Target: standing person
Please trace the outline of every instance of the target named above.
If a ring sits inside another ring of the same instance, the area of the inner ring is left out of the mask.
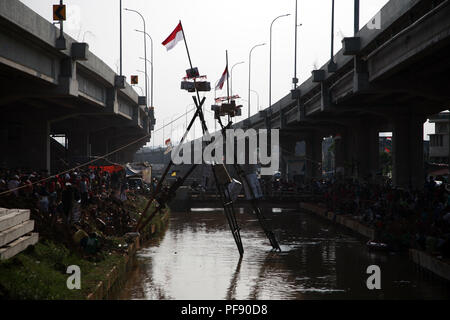
[[[73,203],[72,214],[70,220],[71,222],[75,223],[80,221],[81,215],[80,194],[76,192],[74,194],[74,199]]]
[[[19,177],[20,176],[16,175],[12,177],[11,180],[8,181],[8,190],[12,191],[12,193],[16,196],[18,196],[19,193],[18,190],[15,190],[19,187],[20,183],[19,181]]]
[[[66,183],[66,187],[62,193],[62,201],[64,217],[66,219],[66,223],[69,223],[72,213],[74,198],[74,190],[71,184],[72,183]]]
[[[111,175],[111,188],[115,190],[115,189],[119,188],[119,176],[117,172],[115,170]]]
[[[83,208],[85,208],[87,206],[88,202],[88,181],[87,183],[88,178],[84,175],[83,175],[81,180],[80,183],[81,202],[82,209]]]

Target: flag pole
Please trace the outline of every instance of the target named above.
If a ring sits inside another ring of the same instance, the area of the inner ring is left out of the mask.
[[[182,25],[181,20],[178,22],[180,23],[183,36],[183,38],[185,45],[189,61],[191,69],[193,68],[192,62],[191,59],[190,54],[187,43],[185,35],[183,26]]]
[[[230,99],[229,84],[229,80],[228,59],[228,52],[226,49],[226,64],[227,80],[227,97],[228,103],[230,103]]]
[[[184,31],[184,29],[180,19],[179,23],[180,23],[183,36],[183,38],[185,45],[191,69],[193,69],[193,65],[191,59],[190,54],[187,43]],[[209,134],[208,131],[204,118],[203,113],[200,106],[199,115],[201,122],[203,134],[205,134],[205,131],[208,135]],[[201,101],[199,93],[197,89],[196,80],[194,77],[194,86],[196,93],[198,101],[199,102]]]

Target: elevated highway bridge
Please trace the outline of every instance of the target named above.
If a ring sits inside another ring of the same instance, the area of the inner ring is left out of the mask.
[[[91,53],[87,44],[77,42],[64,33],[66,50],[57,42],[60,35],[59,29],[26,6],[17,0],[2,0],[0,4],[0,116],[0,167],[27,167],[37,169],[44,169],[50,172],[63,168],[74,159],[88,159],[93,156],[101,156],[140,138],[139,142],[112,155],[109,160],[120,162],[131,161],[134,153],[150,140],[150,134],[155,122],[152,108],[146,109],[145,97],[139,97],[131,87],[99,58]],[[55,156],[56,146],[51,135],[64,135],[68,141],[64,154]]]
[[[338,67],[334,70],[329,69],[330,61],[318,70],[313,70],[311,77],[276,103],[249,118],[234,124],[233,128],[280,129],[281,171],[284,177],[291,177],[300,171],[304,163],[294,156],[296,143],[302,141],[306,142],[306,175],[310,178],[321,176],[320,164],[322,160],[322,141],[325,136],[335,136],[335,158],[337,171],[346,176],[364,178],[375,175],[379,170],[379,132],[393,132],[393,182],[395,186],[404,187],[422,188],[424,179],[423,138],[423,125],[427,118],[450,107],[450,2],[445,0],[391,0],[379,11],[380,29],[373,28],[373,24],[366,25],[352,37],[342,39],[342,49],[332,58]]]

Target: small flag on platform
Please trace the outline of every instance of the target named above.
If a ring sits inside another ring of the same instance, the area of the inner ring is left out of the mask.
[[[176,44],[180,41],[184,40],[183,33],[182,25],[181,24],[181,20],[174,30],[162,43],[162,45],[164,45],[168,51],[175,47]]]
[[[218,89],[222,89],[225,81],[227,79],[228,73],[228,66],[226,66],[225,70],[222,75],[215,89],[218,90]]]
[[[167,154],[172,151],[173,147],[172,142],[171,144],[171,140],[170,138],[165,141],[165,146],[166,144],[167,148],[164,153],[165,154]]]

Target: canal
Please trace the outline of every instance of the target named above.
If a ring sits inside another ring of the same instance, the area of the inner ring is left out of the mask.
[[[266,210],[265,215],[270,221],[283,249],[281,253],[271,252],[271,248],[254,215],[243,209],[238,209],[238,215],[245,252],[241,261],[222,210],[212,209],[195,209],[190,213],[172,213],[169,228],[161,241],[141,250],[138,255],[138,266],[132,273],[119,299],[156,299],[218,300],[227,299],[252,300],[261,299],[290,300],[315,299],[450,299],[450,289],[440,281],[423,276],[405,254],[376,253],[367,251],[365,240],[340,227],[312,214],[292,209],[271,208]],[[366,270],[369,265],[378,265],[381,270],[381,290],[368,290],[366,284],[367,277]]]

